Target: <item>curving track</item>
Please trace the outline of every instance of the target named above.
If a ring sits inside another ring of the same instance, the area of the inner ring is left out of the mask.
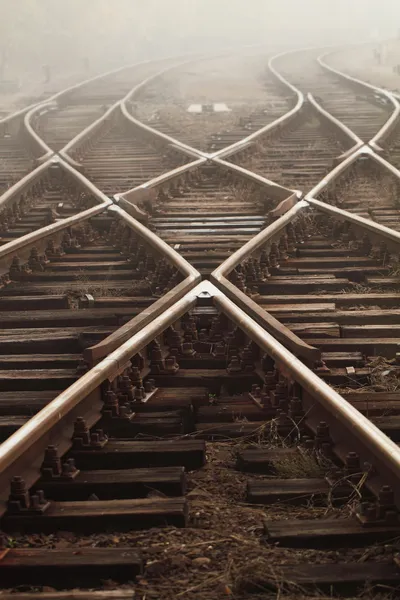
[[[319,49],[286,55],[275,62],[276,67],[289,81],[303,92],[310,93],[319,100],[322,106],[330,113],[345,125],[366,143],[373,138],[385,123],[393,110],[391,103],[381,97],[372,90],[357,88],[354,84],[330,72],[324,65],[329,65],[329,54],[327,58]],[[322,64],[318,63],[319,58]]]
[[[31,153],[50,156],[40,137],[58,154],[3,196],[0,306],[3,334],[0,338],[0,436],[1,527],[7,534],[4,551],[0,550],[2,586],[32,585],[97,587],[106,574],[116,585],[137,577],[136,584],[116,594],[160,597],[247,597],[261,590],[325,589],[346,595],[369,582],[397,587],[400,581],[395,542],[400,530],[398,516],[399,438],[398,300],[400,292],[396,198],[400,173],[360,143],[391,139],[384,125],[393,111],[374,104],[369,87],[360,98],[340,75],[318,77],[317,53],[301,52],[275,58],[267,79],[266,95],[275,106],[265,120],[246,99],[251,119],[220,136],[207,132],[202,148],[222,150],[211,157],[174,139],[195,147],[199,138],[188,134],[187,121],[138,120],[142,103],[168,81],[168,100],[175,95],[180,66],[128,92],[127,72],[84,87],[60,111],[26,118],[40,136],[27,138]],[[378,541],[386,543],[387,557],[376,561],[370,546]],[[187,72],[204,84],[207,69],[198,63]],[[96,122],[99,108],[107,94],[114,105]],[[293,68],[300,61],[308,77],[298,78]],[[133,80],[129,87],[153,73],[150,66]],[[196,99],[189,85],[183,101]],[[78,559],[70,552],[82,541]],[[87,128],[72,140],[79,126]],[[94,591],[85,597],[98,600]]]

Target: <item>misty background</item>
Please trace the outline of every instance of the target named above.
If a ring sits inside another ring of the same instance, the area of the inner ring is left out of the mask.
[[[266,44],[271,47],[284,49],[304,46],[340,44],[355,41],[364,41],[398,37],[400,26],[400,2],[396,0],[0,0],[0,79],[20,78],[22,84],[26,79],[43,77],[43,66],[48,65],[54,78],[61,73],[85,73],[89,75],[139,60],[183,53],[204,51],[245,44]]]

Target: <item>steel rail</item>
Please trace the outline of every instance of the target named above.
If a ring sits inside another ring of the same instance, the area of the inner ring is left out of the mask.
[[[276,319],[240,290],[228,280],[229,274],[241,263],[275,240],[283,229],[295,218],[312,207],[342,221],[346,221],[361,230],[386,243],[389,249],[393,249],[398,252],[400,245],[400,233],[377,223],[315,199],[310,192],[305,199],[298,202],[293,206],[287,205],[288,210],[278,219],[255,236],[233,254],[216,269],[211,273],[211,281],[250,315],[267,331],[278,339],[297,355],[302,356],[308,361],[314,361],[319,359],[320,355],[317,349],[309,346],[285,327]],[[350,164],[356,159],[352,156],[347,159]],[[341,169],[343,165],[339,165],[337,169]]]
[[[388,243],[397,245],[400,240],[400,233],[392,229],[368,219],[361,217],[342,209],[333,206],[316,198],[320,194],[330,186],[354,164],[361,158],[366,157],[374,161],[400,182],[400,171],[381,156],[377,154],[368,146],[364,146],[358,150],[344,160],[338,165],[309,192],[305,195],[305,199],[311,204],[332,215],[335,214],[354,224],[362,227],[371,233],[380,236]]]
[[[175,145],[180,149],[194,156],[204,157],[209,159],[220,158],[226,158],[244,149],[253,143],[255,139],[264,134],[279,128],[296,115],[304,107],[304,96],[302,92],[283,77],[273,65],[274,61],[285,55],[304,51],[296,49],[284,52],[274,56],[268,61],[268,67],[270,71],[280,82],[293,91],[297,99],[296,105],[286,113],[269,124],[235,143],[214,153],[206,153],[185,144],[149,126],[142,123],[129,114],[126,106],[126,102],[132,94],[152,80],[170,70],[183,65],[175,65],[161,72],[138,84],[137,89],[130,92],[126,98],[121,102],[121,110],[125,116],[137,125],[163,139],[169,143]],[[344,133],[348,134],[349,132],[346,127],[326,111],[323,111],[333,123],[339,126]],[[357,143],[362,142],[357,138]],[[353,139],[357,137],[351,134]]]
[[[215,294],[215,305],[226,314],[262,349],[277,362],[278,366],[283,366],[285,372],[305,390],[315,400],[315,404],[322,405],[328,412],[332,420],[339,423],[344,428],[351,439],[355,437],[372,455],[377,464],[389,472],[397,484],[396,495],[396,500],[399,504],[398,486],[400,475],[400,448],[376,426],[298,359],[289,352],[280,342],[276,340],[261,327],[249,318],[247,314],[239,308],[223,294]]]
[[[28,258],[30,249],[36,244],[43,244],[51,237],[71,227],[87,220],[105,211],[108,207],[112,206],[111,199],[97,206],[95,206],[73,216],[63,219],[20,237],[15,240],[0,247],[0,274],[4,274],[8,272],[12,258],[17,255],[22,258]]]
[[[69,153],[82,147],[79,145],[90,140],[95,132],[101,128],[114,114],[117,110],[121,101],[119,100],[106,110],[106,112],[97,119],[95,120],[80,132],[61,149],[58,151],[59,156],[77,170],[82,169],[83,165],[72,157]]]
[[[248,258],[255,252],[273,240],[291,220],[297,216],[308,205],[304,200],[300,200],[281,217],[256,235],[233,254],[216,269],[210,275],[211,282],[224,292],[230,299],[235,301],[239,306],[268,332],[290,349],[294,354],[302,357],[311,365],[321,358],[321,353],[318,349],[306,343],[269,313],[263,309],[231,283],[227,278],[237,265]]]
[[[50,169],[56,165],[73,177],[77,181],[91,191],[95,201],[102,203],[111,200],[104,195],[99,195],[98,191],[89,180],[80,178],[75,170],[71,168],[69,164],[62,160],[57,156],[53,155],[44,162],[34,169],[5,191],[0,197],[0,210],[7,208],[19,200],[22,195],[28,192],[31,187],[35,185]]]
[[[195,305],[199,288],[205,284],[200,284],[186,294],[172,306],[159,315],[111,354],[87,372],[76,382],[59,395],[0,445],[0,516],[6,509],[5,501],[8,495],[10,481],[13,475],[20,475],[22,470],[28,486],[32,485],[40,475],[40,460],[47,446],[52,438],[52,432],[59,429],[76,407],[83,404],[86,398],[90,399],[92,405],[97,407],[99,402],[100,386],[104,381],[113,379],[121,370],[130,358],[139,352],[151,341]],[[57,444],[61,453],[67,451],[71,444],[71,440],[59,435]]]
[[[117,216],[149,246],[157,253],[169,261],[183,277],[183,281],[179,283],[162,298],[158,300],[100,343],[85,350],[85,357],[91,364],[116,348],[124,341],[162,312],[167,309],[201,280],[201,274],[159,237],[121,208],[115,205],[112,201],[81,173],[58,157],[54,157],[37,169],[42,173],[51,164],[58,164],[98,201],[99,205],[30,233],[0,247],[0,273],[8,272],[11,260],[18,252],[21,257],[27,257],[33,244],[42,243],[55,234],[105,211]],[[15,186],[21,186],[21,182]]]
[[[109,336],[94,346],[84,351],[84,358],[92,365],[115,350],[129,338],[156,318],[163,312],[167,311],[187,293],[201,281],[201,275],[194,267],[158,236],[117,206],[114,205],[108,208],[109,212],[117,215],[154,250],[167,259],[180,273],[185,279],[142,312],[119,328]]]
[[[275,68],[272,64],[279,58],[295,51],[290,51],[280,53],[270,58],[268,62],[268,69],[281,83],[292,91],[297,99],[295,106],[283,115],[271,123],[253,133],[239,141],[210,155],[210,158],[226,158],[237,152],[251,143],[260,136],[279,128],[298,114],[303,107],[304,103],[304,96],[300,90],[299,90],[283,77]]]
[[[293,196],[300,198],[301,194],[300,190],[288,188],[270,180],[259,174],[240,166],[220,158],[214,158],[213,162],[228,170],[229,170],[236,174],[240,174],[244,178],[267,188],[270,193],[272,191],[279,201],[285,200],[288,196],[292,197]]]
[[[128,363],[130,359],[194,306],[199,298],[208,298],[253,341],[282,367],[287,375],[300,385],[315,400],[316,404],[320,404],[345,428],[347,432],[365,444],[378,462],[383,464],[394,476],[397,481],[400,473],[400,448],[329,386],[295,357],[278,341],[256,323],[211,283],[207,281],[196,286],[171,307],[138,332],[53,400],[6,440],[0,447],[0,475],[3,499],[8,487],[9,479],[14,475],[20,475],[21,464],[28,460],[28,486],[35,482],[40,473],[39,460],[48,444],[54,429],[60,427],[74,409],[99,390],[99,386],[105,381],[114,379]],[[66,451],[71,443],[63,439],[62,450]]]
[[[25,127],[30,124],[28,132],[33,139],[37,142],[42,142],[42,148],[45,156],[37,157],[41,160],[46,160],[49,151],[54,154],[53,150],[35,133],[30,123],[30,119],[39,111],[43,108],[58,107],[58,100],[64,100],[65,96],[79,89],[96,81],[116,74],[122,71],[139,67],[147,64],[181,59],[183,57],[177,56],[144,60],[130,65],[118,68],[96,76],[62,90],[45,100],[32,105],[13,115],[9,115],[8,120],[20,115],[25,115],[24,122]],[[74,148],[71,142],[80,141],[83,133],[88,133],[91,128],[91,124],[72,140],[61,150],[58,153],[67,161],[75,167],[79,165],[68,155],[68,151]],[[125,99],[130,96],[137,86],[132,89],[123,98],[118,100],[109,110],[92,124],[96,124],[103,121],[105,116],[112,113]],[[155,74],[157,77],[174,66],[169,66]],[[190,149],[191,155],[198,156],[199,152],[194,149]],[[196,56],[190,60],[184,61],[189,63],[196,59]],[[151,76],[145,80],[149,81],[155,76]]]
[[[379,145],[392,131],[399,121],[400,113],[400,105],[395,96],[386,90],[349,75],[331,66],[325,62],[325,59],[337,51],[337,50],[325,53],[317,58],[319,64],[326,70],[347,80],[351,83],[369,90],[381,95],[388,99],[393,106],[393,110],[391,115],[381,128],[373,137],[371,140],[363,140],[376,151],[379,152],[384,151]]]
[[[336,207],[335,207],[311,197],[307,196],[306,200],[308,204],[329,215],[343,221],[344,220],[352,224],[365,230],[377,237],[386,242],[388,246],[393,246],[398,253],[400,246],[400,233],[392,229],[380,224]]]
[[[61,149],[59,153],[65,160],[77,168],[83,167],[70,154],[78,150],[82,144],[92,138],[93,134],[105,124],[109,118],[120,110],[125,119],[138,127],[142,130],[152,134],[157,138],[175,147],[191,157],[198,158],[202,153],[193,148],[182,143],[150,127],[145,125],[131,115],[126,108],[125,101],[129,98],[144,85],[175,67],[175,64],[166,67],[155,74],[147,78],[142,82],[134,86],[123,98],[118,100],[108,109],[106,113],[98,118],[84,129]],[[192,62],[191,60],[178,63],[179,66]]]
[[[126,105],[127,101],[132,101],[132,97],[136,94],[149,83],[162,76],[174,69],[196,62],[196,59],[192,59],[188,61],[187,60],[167,68],[149,77],[137,85],[125,96],[121,102],[121,111],[125,118],[143,130],[151,133],[169,144],[174,145],[181,150],[190,156],[200,158],[208,158],[209,154],[194,148],[186,144],[143,123],[130,114]],[[209,59],[211,57],[199,57],[198,61]]]
[[[274,61],[285,55],[303,50],[292,50],[273,56],[268,63],[269,69],[278,80],[294,92],[297,97],[297,102],[295,107],[265,127],[260,129],[236,143],[215,153],[206,153],[198,150],[143,123],[131,115],[127,108],[126,103],[136,93],[151,81],[174,69],[199,60],[207,60],[211,57],[200,57],[169,66],[156,73],[139,83],[120,100],[115,103],[107,112],[81,132],[63,148],[58,152],[64,159],[79,170],[83,166],[73,159],[70,153],[77,149],[82,142],[89,139],[97,129],[101,127],[119,108],[126,119],[143,131],[166,143],[170,147],[176,149],[191,157],[196,159],[200,158],[212,160],[225,158],[250,146],[256,138],[268,132],[279,128],[285,123],[299,113],[304,104],[304,95],[278,72],[273,65]],[[363,143],[345,126],[326,111],[312,98],[311,102],[315,108],[355,142],[354,150]],[[241,173],[248,176],[251,172],[235,165],[234,170],[242,169]],[[123,194],[118,194],[117,198],[123,199]],[[278,185],[270,181],[269,185]],[[128,190],[125,194],[133,192]],[[141,213],[136,213],[139,218]],[[142,219],[146,218],[142,213]],[[350,148],[349,153],[354,149]],[[293,193],[299,190],[292,190]]]
[[[27,259],[33,245],[42,244],[55,235],[106,211],[111,214],[117,216],[147,244],[154,251],[170,262],[179,272],[183,278],[174,288],[102,341],[84,351],[84,358],[92,365],[115,349],[123,342],[172,305],[178,300],[201,280],[201,275],[181,256],[156,235],[120,208],[114,205],[111,200],[105,199],[103,203],[80,213],[47,226],[0,247],[0,275],[8,272],[13,257],[17,255]]]
[[[36,116],[40,117],[42,115],[46,113],[50,110],[56,108],[56,103],[47,102],[33,108],[24,115],[24,122],[25,132],[28,137],[30,147],[34,146],[34,158],[39,164],[47,160],[56,153],[52,150],[48,145],[38,134],[33,127],[31,123],[31,119]]]
[[[78,165],[70,155],[70,153],[77,149],[80,143],[86,139],[98,128],[104,123],[105,119],[113,113],[119,108],[124,117],[143,131],[150,133],[159,139],[176,148],[192,158],[208,158],[209,154],[203,152],[190,146],[143,123],[131,115],[127,109],[126,102],[131,101],[133,95],[140,91],[143,87],[171,70],[196,62],[213,58],[213,56],[193,56],[189,59],[167,66],[154,74],[148,77],[138,84],[133,87],[123,98],[119,100],[102,116],[83,130],[65,146],[58,152],[66,161],[74,161],[70,164]]]
[[[0,126],[6,127],[27,114],[30,111],[41,106],[49,103],[63,101],[68,94],[73,93],[79,89],[100,80],[117,74],[122,71],[131,69],[146,63],[150,63],[154,60],[167,60],[165,59],[151,59],[149,60],[143,61],[136,63],[119,67],[83,80],[82,81],[67,87],[52,95],[48,98],[32,104],[6,116],[0,120]]]
[[[295,86],[279,73],[277,69],[273,66],[273,62],[285,56],[303,52],[311,48],[302,48],[281,53],[271,58],[268,64],[270,71],[286,85],[296,93],[299,99],[297,105],[285,114],[265,127],[257,131],[238,142],[211,155],[211,157],[227,158],[243,150],[252,143],[253,139],[266,133],[272,132],[276,129],[280,129],[286,122],[290,122],[293,117],[300,113],[305,106],[305,101],[304,94]],[[334,160],[339,162],[365,144],[364,142],[344,124],[318,103],[311,93],[308,93],[306,97],[308,101],[328,123],[335,126],[345,137],[354,142],[352,146],[340,156]],[[303,99],[300,105],[300,95]]]
[[[305,196],[305,198],[311,197],[312,198],[316,196],[326,189],[328,185],[335,181],[355,162],[360,158],[364,156],[370,156],[372,157],[377,156],[372,149],[365,145],[364,145],[337,165],[312,188]]]
[[[308,92],[307,98],[310,103],[319,113],[323,117],[326,122],[333,124],[340,130],[344,133],[346,137],[355,143],[350,148],[335,159],[335,162],[340,162],[362,147],[364,143],[353,131],[329,112],[325,109],[317,102],[312,94]]]
[[[117,73],[123,70],[132,67],[130,66],[125,66],[103,73],[99,74],[91,78],[86,79],[73,85],[63,89],[47,98],[48,99],[38,101],[7,115],[0,120],[0,127],[17,119],[23,116],[28,112],[33,109],[40,106],[45,103],[55,101],[63,95],[73,91],[94,81]]]

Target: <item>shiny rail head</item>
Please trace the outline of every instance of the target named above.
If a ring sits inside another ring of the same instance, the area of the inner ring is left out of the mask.
[[[31,467],[23,473],[29,487],[39,477],[40,459],[57,431],[62,428],[64,434],[60,449],[62,455],[74,441],[74,423],[81,410],[85,411],[88,426],[93,425],[109,404],[116,410],[115,398],[122,394],[130,398],[124,409],[125,414],[134,413],[136,402],[150,401],[158,380],[179,373],[181,361],[208,348],[210,356],[225,364],[227,377],[247,391],[256,403],[275,412],[274,423],[288,434],[297,436],[298,423],[311,417],[313,410],[322,410],[327,419],[340,424],[340,434],[336,439],[337,431],[333,426],[330,438],[331,448],[335,451],[336,442],[340,452],[344,431],[347,441],[354,444],[361,458],[372,457],[379,474],[398,483],[400,471],[400,449],[377,428],[248,316],[210,282],[202,282],[103,360],[57,397],[0,446],[0,465],[1,497],[3,510],[8,496],[11,476],[20,475],[22,460],[29,454]],[[281,397],[291,417],[279,405],[272,403],[269,390],[274,389],[279,382]],[[307,413],[303,410],[302,401],[307,404]]]

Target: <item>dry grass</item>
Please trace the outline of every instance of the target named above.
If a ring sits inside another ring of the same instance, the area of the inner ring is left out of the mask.
[[[395,392],[400,390],[400,365],[396,365],[396,359],[390,360],[380,356],[371,359],[365,366],[371,369],[370,382],[371,387],[376,391],[380,391]]]
[[[365,384],[358,382],[357,387],[347,387],[343,385],[339,386],[333,386],[336,391],[341,394],[350,393],[380,392],[396,392],[400,390],[400,366],[396,362],[395,358],[391,360],[381,356],[371,357],[368,362],[366,362],[365,367],[370,369],[369,383]]]
[[[373,216],[373,211],[384,206],[389,206],[395,208],[399,208],[399,201],[396,181],[393,176],[373,171],[369,163],[369,168],[356,164],[350,172],[345,175],[341,183],[340,187],[336,186],[335,188],[337,204],[340,208],[347,209],[354,206],[353,204],[355,200],[359,202],[359,212],[368,212],[371,219],[379,222],[379,216]]]
[[[299,453],[289,459],[281,459],[274,462],[274,467],[278,476],[281,478],[323,478],[327,470],[322,465],[322,457],[320,462],[317,461],[316,457],[311,454],[303,452]]]

